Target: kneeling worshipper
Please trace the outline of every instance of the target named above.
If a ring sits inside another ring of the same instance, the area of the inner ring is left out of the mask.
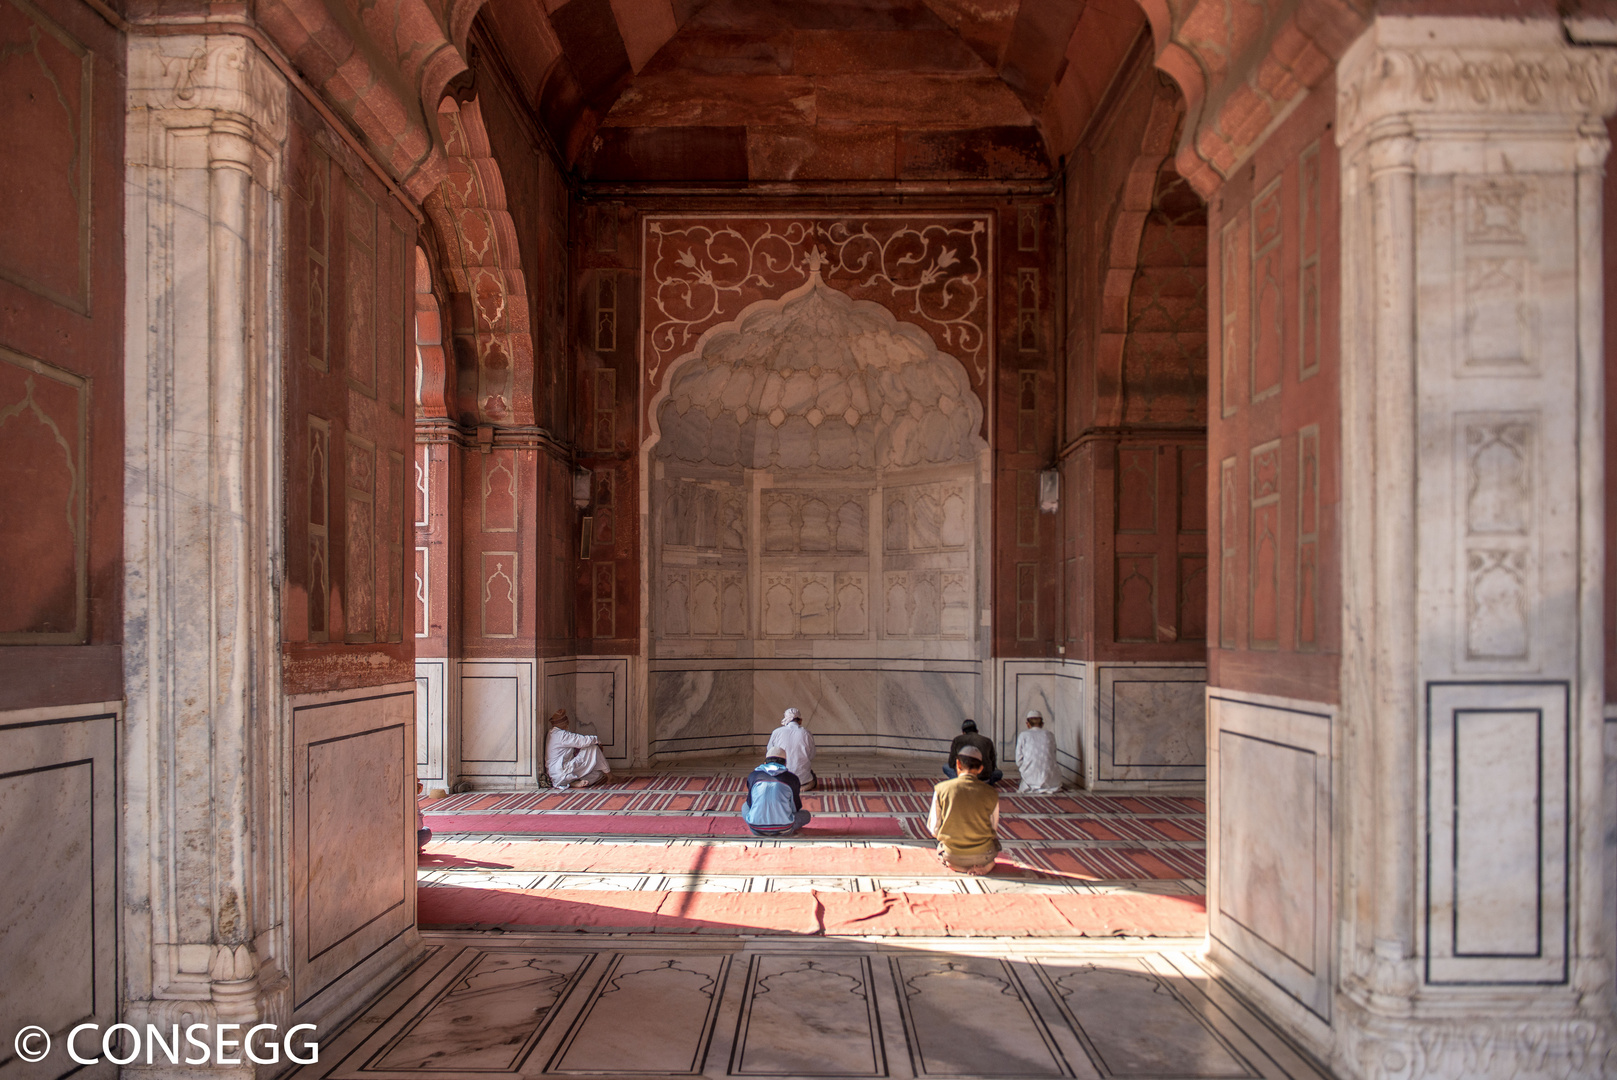
[[[1001,847],[997,838],[999,819],[998,792],[982,780],[983,760],[976,746],[961,746],[955,758],[958,776],[935,785],[927,828],[938,841],[937,855],[941,862],[955,872],[981,876],[990,873]]]
[[[610,773],[610,768],[599,746],[598,736],[577,734],[570,730],[570,719],[565,709],[558,709],[549,718],[551,729],[547,744],[547,770],[551,784],[555,787],[585,788],[594,785]]]
[[[946,776],[952,778],[956,776],[956,756],[961,747],[970,746],[975,748],[983,764],[981,779],[992,785],[997,784],[1003,777],[1003,773],[997,766],[997,754],[992,740],[980,734],[975,720],[967,719],[962,722],[962,733],[956,736],[952,742],[943,771]]]
[[[1016,747],[1016,761],[1020,774],[1019,793],[1049,794],[1060,790],[1060,780],[1057,769],[1055,737],[1053,733],[1045,729],[1042,716],[1036,711],[1029,711],[1025,719],[1026,729],[1018,735]]]
[[[745,781],[746,795],[742,811],[743,818],[755,836],[792,836],[810,820],[811,814],[802,808],[799,779],[787,766],[786,749],[772,743],[767,750],[765,762],[749,774]]]
[[[815,751],[813,736],[802,724],[800,711],[796,708],[787,708],[780,725],[770,736],[769,745],[784,749],[788,771],[797,777],[802,790],[810,790],[816,786],[816,780],[812,767],[812,761]]]

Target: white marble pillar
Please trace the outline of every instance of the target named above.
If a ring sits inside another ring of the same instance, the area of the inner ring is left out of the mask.
[[[128,699],[124,776],[125,804],[123,1019],[135,1024],[184,1022],[285,1023],[291,1011],[286,954],[286,741],[279,693],[280,461],[282,155],[287,119],[287,83],[250,41],[238,36],[131,37],[128,69],[125,675]],[[252,1073],[251,1064],[216,1071]]]
[[[1331,1034],[1333,1065],[1344,1076],[1399,1080],[1433,1077],[1569,1078],[1611,1075],[1611,928],[1604,923],[1601,561],[1603,548],[1601,181],[1607,146],[1603,117],[1614,108],[1613,52],[1568,45],[1559,22],[1380,17],[1344,57],[1338,70],[1342,197],[1345,633],[1338,829],[1343,885],[1337,901],[1341,976]]]

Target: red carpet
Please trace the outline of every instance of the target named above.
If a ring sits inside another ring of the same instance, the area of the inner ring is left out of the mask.
[[[533,814],[496,813],[492,814],[434,814],[425,819],[435,834],[458,833],[484,833],[554,835],[612,835],[701,837],[745,837],[753,835],[744,822],[737,816],[572,814],[551,813]],[[860,837],[905,838],[906,834],[897,819],[890,817],[815,817],[797,836],[805,838],[841,838]]]
[[[425,848],[419,865],[424,869],[531,870],[537,872],[697,874],[755,876],[803,874],[894,877],[939,875],[941,869],[930,846],[820,847],[797,846],[624,844],[489,840],[471,841],[434,841]],[[1036,853],[1014,850],[1000,855],[998,874],[1013,874],[1018,870],[1048,880],[1106,881],[1120,878],[1178,880],[1186,875],[1167,861],[1180,853],[1115,848],[1096,851],[1051,851]]]
[[[993,937],[1140,936],[1195,937],[1205,933],[1205,901],[1203,897],[1118,894],[1068,896],[1027,894],[951,895],[868,893],[820,893],[597,892],[582,890],[496,890],[437,886],[417,892],[420,923],[436,927],[520,930],[590,930],[616,932]]]

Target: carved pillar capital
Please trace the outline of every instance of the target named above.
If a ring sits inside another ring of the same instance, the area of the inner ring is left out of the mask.
[[[197,126],[207,126],[217,121],[233,121],[243,127],[237,132],[268,148],[281,145],[287,134],[287,85],[283,76],[253,42],[245,37],[227,34],[131,37],[129,45],[129,100],[132,109],[173,110]]]
[[[1381,17],[1346,51],[1338,67],[1338,138],[1344,144],[1388,117],[1444,117],[1453,123],[1479,122],[1497,130],[1538,128],[1548,120],[1560,126],[1602,117],[1617,109],[1617,51],[1568,45],[1558,20],[1516,21],[1467,18]]]

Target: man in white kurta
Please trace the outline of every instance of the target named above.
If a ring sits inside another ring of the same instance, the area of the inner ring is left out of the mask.
[[[1057,768],[1055,739],[1053,733],[1043,728],[1043,717],[1036,711],[1030,711],[1026,717],[1026,729],[1019,734],[1016,747],[1016,760],[1021,779],[1018,793],[1052,794],[1060,789],[1060,780]]]
[[[551,729],[547,744],[547,770],[552,787],[586,788],[598,782],[610,773],[610,768],[598,744],[598,736],[577,734],[570,730],[570,718],[564,709],[559,709],[549,717]]]
[[[787,708],[780,725],[769,737],[769,745],[783,749],[786,756],[787,770],[799,779],[802,790],[809,790],[817,785],[811,765],[815,750],[813,736],[802,724],[799,709]]]

